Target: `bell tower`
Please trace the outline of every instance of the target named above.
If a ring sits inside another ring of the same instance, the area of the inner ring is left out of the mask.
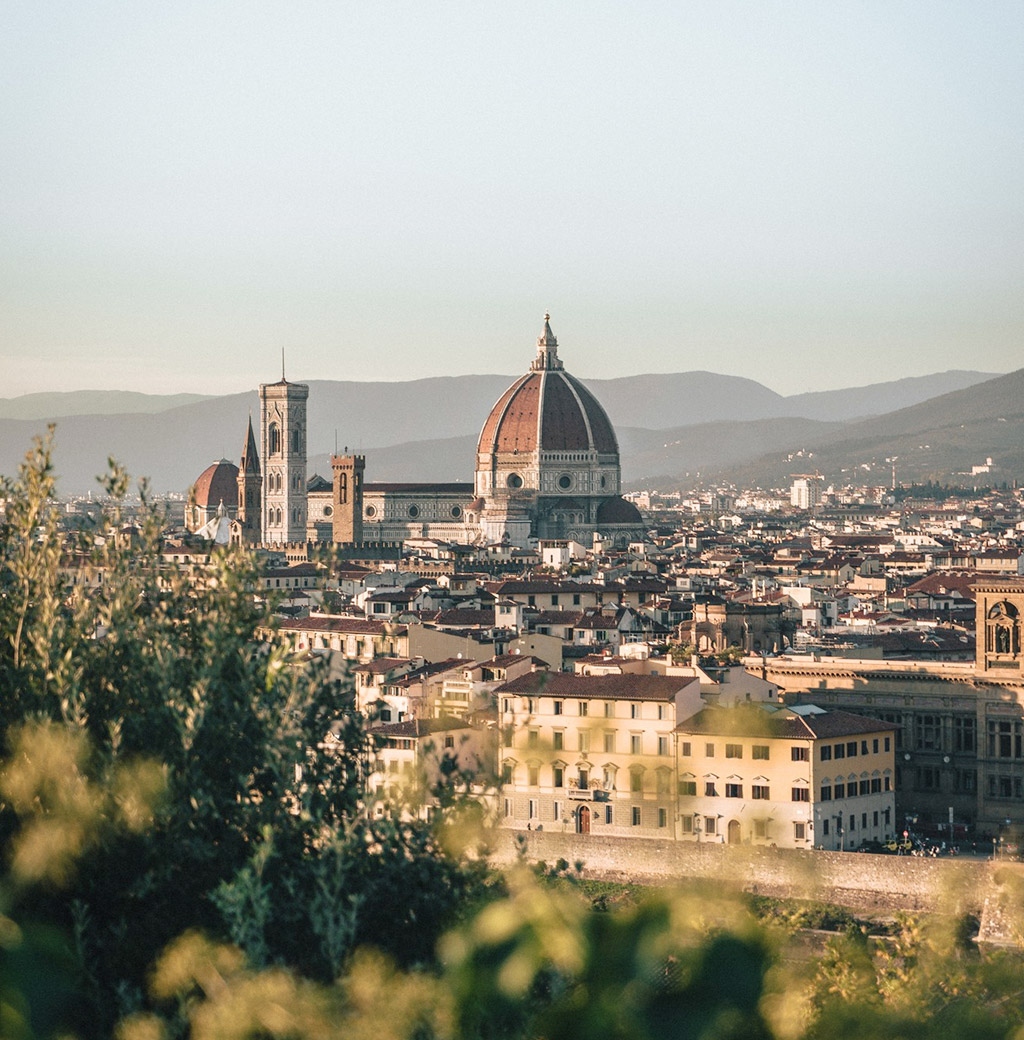
[[[363,539],[362,519],[363,505],[363,477],[365,466],[365,457],[361,455],[346,455],[333,455],[331,459],[333,475],[333,521],[332,538],[334,543],[361,544]]]
[[[306,541],[306,450],[308,385],[287,382],[284,373],[284,362],[282,353],[282,379],[277,383],[260,385],[261,427],[261,455],[263,462],[262,533],[265,544],[282,544]]]
[[[254,432],[250,415],[245,446],[241,457],[238,476],[238,504],[237,519],[241,528],[241,543],[248,546],[261,544],[262,536],[262,508],[261,499],[262,477]]]

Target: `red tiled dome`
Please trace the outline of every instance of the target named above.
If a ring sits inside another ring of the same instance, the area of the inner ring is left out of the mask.
[[[602,407],[581,382],[563,370],[556,354],[557,344],[546,321],[544,334],[538,341],[539,354],[531,371],[515,382],[500,398],[485,421],[478,443],[478,453],[502,453],[542,451],[595,451],[605,454],[618,454],[618,446],[610,420]]]
[[[222,501],[226,507],[238,503],[238,467],[226,460],[221,460],[210,465],[199,477],[195,483],[193,495],[195,505],[204,508],[216,509]]]

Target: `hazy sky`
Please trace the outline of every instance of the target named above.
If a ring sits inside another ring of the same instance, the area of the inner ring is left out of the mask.
[[[748,375],[783,393],[848,385],[954,368],[1008,371],[1024,363],[1024,3],[918,2],[695,3],[340,2],[4,1],[0,25],[0,397],[39,390],[108,387],[158,392],[239,390],[275,376],[284,346],[292,378],[400,378],[525,369],[547,308],[567,366],[581,377],[697,369]]]

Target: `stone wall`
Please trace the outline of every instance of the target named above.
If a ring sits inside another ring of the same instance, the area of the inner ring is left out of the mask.
[[[646,839],[603,838],[599,836],[541,832],[501,831],[494,859],[505,864],[515,860],[522,838],[527,859],[552,864],[561,858],[572,864],[582,860],[585,876],[613,881],[665,884],[681,879],[707,879],[760,895],[823,900],[863,913],[884,914],[905,911],[982,914],[987,902],[1005,901],[1002,884],[997,884],[994,874],[1024,876],[1021,864],[1000,864],[996,872],[989,861],[951,858],[924,858],[858,853],[809,851]]]

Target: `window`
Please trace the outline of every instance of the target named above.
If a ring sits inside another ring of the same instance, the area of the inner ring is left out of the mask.
[[[633,793],[641,793],[643,790],[643,771],[638,769],[634,769],[630,771],[630,791]]]
[[[743,798],[743,791],[742,784],[730,783],[725,784],[725,796],[728,798]]]
[[[770,788],[766,785],[762,785],[754,784],[752,787],[752,798],[755,800],[770,800]]]
[[[753,829],[755,838],[767,838],[767,822],[763,819],[755,819]]]
[[[632,734],[630,737],[630,748],[631,754],[638,755],[642,753],[642,735],[636,734]]]
[[[846,757],[857,757],[857,741],[850,741],[846,743]]]
[[[578,773],[578,786],[580,790],[589,790],[589,771],[584,768],[579,768]]]
[[[563,702],[559,700],[554,700],[552,706],[554,715],[561,715],[563,712]]]
[[[553,820],[558,821],[562,819],[561,803],[556,800],[553,804]]]
[[[606,767],[603,771],[603,781],[605,790],[610,791],[615,789],[616,773],[616,769],[613,767]]]
[[[846,794],[845,789],[845,783],[836,782],[833,789],[834,796],[836,799],[840,799],[844,798]]]
[[[891,780],[889,776],[883,776],[883,783],[884,791],[888,792],[891,788]]]
[[[693,824],[693,817],[689,815],[684,815],[680,818],[681,828],[681,832],[684,834],[692,834],[694,829]]]
[[[554,750],[564,750],[564,732],[559,730],[554,732],[552,736],[552,745]]]
[[[956,716],[953,720],[953,729],[954,751],[972,753],[976,751],[976,718],[967,716]]]
[[[578,715],[582,717],[588,716],[589,712],[589,703],[585,701],[580,701],[578,704]]]
[[[715,745],[712,743],[707,743],[705,746],[705,757],[715,757]]]
[[[832,747],[827,745],[820,748],[820,760],[824,762],[832,760]]]
[[[539,767],[531,764],[528,768],[528,786],[539,786]]]
[[[963,793],[974,793],[976,789],[977,777],[976,770],[970,769],[959,769],[954,772],[954,790]]]
[[[845,747],[841,744],[837,744],[833,746],[833,757],[837,760],[845,758]]]
[[[791,789],[792,801],[797,802],[809,802],[809,789],[805,787],[795,787]]]
[[[717,817],[705,816],[704,819],[704,828],[705,834],[711,836],[717,834]]]
[[[725,757],[728,759],[742,759],[742,745],[738,744],[731,744],[727,743],[725,746]]]
[[[868,743],[865,739],[861,741],[860,754],[865,755],[869,754]]]
[[[670,792],[671,772],[668,768],[662,767],[656,771],[656,789],[658,794],[667,794]]]
[[[821,821],[822,832],[823,836],[828,836],[830,832],[830,825],[829,820],[826,818]]]
[[[632,807],[632,826],[640,826],[641,822],[641,811],[640,807]]]
[[[585,754],[589,752],[590,748],[589,731],[585,730],[578,730],[578,749],[581,754]]]
[[[801,841],[806,839],[806,824],[802,822],[794,822],[794,840]]]
[[[714,781],[707,781],[705,784],[705,797],[717,797],[717,793]]]
[[[454,748],[454,737],[451,735],[446,735],[444,739],[444,748]]]
[[[870,793],[881,793],[881,777],[871,778],[870,785]]]
[[[683,757],[691,757],[692,751],[692,747],[691,742],[687,741],[688,742],[682,742],[680,746],[680,752]]]
[[[917,714],[914,719],[914,725],[915,747],[920,750],[933,750],[941,748],[941,717],[933,714]]]
[[[539,731],[535,729],[528,730],[527,744],[528,748],[533,749],[537,748],[539,744]]]
[[[605,823],[610,825],[613,821],[613,810],[612,806],[608,805],[605,809]]]
[[[1020,721],[1004,720],[988,720],[988,753],[990,757],[1007,758],[1022,758],[1022,725]]]
[[[512,813],[512,806],[511,799],[506,798],[504,801],[504,813],[505,817],[511,817]]]
[[[832,798],[832,789],[831,785],[822,785],[820,789],[820,801],[830,801]]]
[[[615,734],[611,731],[606,731],[603,735],[603,748],[606,753],[614,753],[615,749]]]
[[[791,761],[809,761],[809,752],[807,746],[791,746]]]
[[[868,826],[868,820],[867,813],[863,812],[861,816],[861,828],[866,830]]]
[[[528,813],[529,819],[536,819],[538,815],[538,803],[536,799],[529,799],[528,806]]]
[[[560,788],[564,787],[564,768],[556,765],[553,769],[553,787]]]
[[[663,808],[658,808],[658,828],[664,828],[667,826],[667,810]]]
[[[511,784],[513,780],[514,767],[512,763],[505,761],[502,766],[502,784]]]
[[[605,717],[614,717],[615,713],[615,707],[614,702],[608,701],[604,705],[604,713]]]
[[[870,790],[869,780],[865,779],[859,781],[859,794],[863,796],[869,794]]]
[[[641,717],[640,704],[630,702],[630,718],[636,719]]]
[[[696,781],[680,780],[678,783],[678,794],[681,796],[696,796],[697,792],[697,786]]]
[[[770,749],[768,745],[753,745],[752,750],[752,758],[755,760],[769,760],[770,756]]]
[[[872,753],[877,754],[879,751],[879,742],[878,738],[874,738],[872,742]]]
[[[669,738],[665,736],[658,736],[658,756],[666,756],[670,754],[669,743]]]
[[[891,738],[887,736],[884,739],[884,751],[888,753],[891,749]]]

